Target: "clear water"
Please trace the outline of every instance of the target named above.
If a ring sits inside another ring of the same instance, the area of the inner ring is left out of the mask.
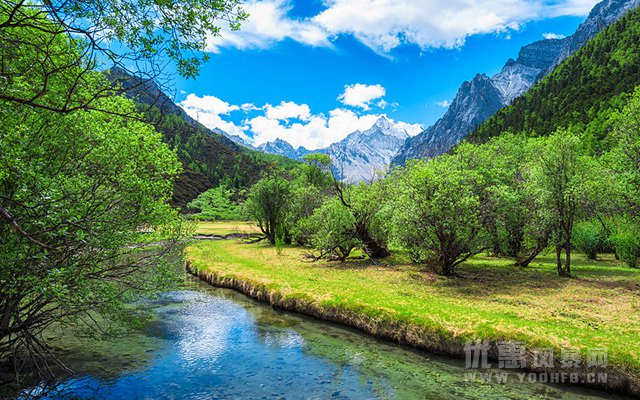
[[[556,386],[523,383],[514,375],[508,384],[490,384],[464,381],[466,371],[461,360],[439,357],[375,339],[351,330],[300,316],[277,311],[234,292],[191,281],[185,290],[168,293],[152,304],[156,319],[140,334],[92,344],[88,347],[77,344],[60,345],[58,350],[67,352],[66,362],[81,374],[58,384],[47,398],[110,399],[470,399],[613,399],[612,395],[561,385]]]

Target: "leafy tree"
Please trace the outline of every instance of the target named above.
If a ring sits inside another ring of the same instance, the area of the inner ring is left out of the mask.
[[[238,220],[243,219],[242,206],[234,200],[235,195],[233,191],[224,186],[218,186],[200,194],[198,197],[188,204],[188,208],[194,210],[201,211],[192,217],[200,220]]]
[[[544,206],[537,201],[538,193],[536,186],[527,175],[532,157],[539,152],[536,140],[510,134],[506,134],[499,137],[493,138],[481,146],[463,142],[456,150],[456,154],[468,169],[472,169],[481,178],[475,181],[474,191],[481,201],[479,220],[487,234],[489,248],[497,255],[505,255],[516,258],[516,265],[525,267],[547,246],[551,231],[550,222]]]
[[[280,177],[266,177],[257,182],[251,189],[247,200],[245,204],[248,213],[257,223],[259,227],[271,244],[276,244],[277,229],[284,228],[284,237],[289,238],[289,228],[285,225],[292,198],[292,188],[290,182]]]
[[[430,161],[415,161],[389,178],[397,182],[396,195],[392,204],[394,211],[392,226],[392,235],[409,253],[414,261],[421,263],[426,262],[438,273],[449,276],[455,272],[455,267],[485,248],[482,226],[479,219],[481,204],[479,197],[474,192],[474,186],[478,176],[472,171],[465,168],[455,157],[447,155]]]
[[[617,256],[631,268],[636,268],[638,265],[638,259],[640,256],[640,225],[637,223],[627,221],[623,221],[618,223],[610,238],[610,240],[614,247]]]
[[[351,187],[339,181],[332,168],[332,174],[335,193],[340,200],[344,207],[349,209],[355,219],[355,224],[356,234],[359,239],[364,245],[364,249],[368,256],[372,258],[383,258],[390,255],[387,245],[382,235],[377,234],[373,232],[372,217],[381,209],[384,198],[376,197],[382,193],[379,189],[380,187],[373,186],[368,187],[362,186]],[[350,196],[353,192],[354,197]]]
[[[331,177],[329,170],[331,163],[330,157],[328,155],[319,153],[314,153],[303,156],[303,161],[304,163],[301,168],[307,184],[314,186],[320,189],[324,189],[331,186]]]
[[[566,277],[571,277],[571,256],[573,227],[588,198],[589,194],[586,190],[593,161],[590,157],[582,155],[579,138],[566,132],[560,131],[544,140],[535,164],[532,169],[532,178],[539,191],[539,200],[548,213],[553,227],[553,242],[556,249],[557,267],[558,275]],[[562,254],[563,250],[565,254],[565,261],[563,265]]]
[[[0,233],[0,315],[0,358],[13,360],[18,374],[25,356],[32,360],[34,365],[44,369],[35,371],[46,375],[51,355],[41,334],[51,323],[80,318],[95,329],[93,313],[98,312],[108,318],[119,318],[124,300],[169,287],[176,275],[175,261],[184,235],[177,213],[166,202],[170,198],[173,180],[179,171],[179,164],[175,155],[161,140],[160,136],[150,125],[97,111],[81,111],[59,114],[27,106],[18,106],[3,101],[0,105]],[[134,105],[128,100],[118,97],[98,100],[102,109],[129,114],[134,113]]]
[[[591,260],[595,260],[599,251],[603,248],[604,240],[602,236],[602,230],[600,224],[593,221],[585,221],[575,225],[572,236],[573,236],[573,243],[575,247],[587,255],[587,258]]]
[[[52,357],[41,333],[52,323],[80,319],[97,329],[94,319],[96,312],[107,318],[121,318],[123,301],[169,287],[177,276],[175,265],[185,238],[184,227],[176,212],[167,203],[180,165],[175,155],[151,126],[141,122],[135,106],[131,101],[108,92],[100,93],[98,88],[111,87],[106,78],[82,52],[83,46],[65,34],[60,22],[51,20],[50,3],[4,2],[0,5],[0,56],[3,68],[0,74],[0,254],[2,261],[0,272],[0,358],[13,361],[18,379],[27,360],[41,374],[48,374]]]
[[[315,210],[312,216],[307,219],[306,223],[313,227],[314,232],[311,237],[311,243],[312,247],[320,251],[320,257],[336,256],[340,261],[344,262],[354,248],[358,247],[362,244],[358,238],[354,228],[355,226],[355,219],[350,211],[341,203],[339,199],[334,197],[325,202],[322,206]]]
[[[248,16],[241,8],[241,0],[224,0],[206,1],[192,0],[144,1],[138,0],[76,1],[54,0],[35,2],[19,0],[6,0],[0,3],[0,40],[3,44],[2,60],[14,60],[19,58],[28,63],[28,68],[3,68],[0,72],[0,99],[61,112],[90,108],[97,97],[109,96],[111,85],[95,86],[91,96],[81,96],[81,84],[97,64],[104,63],[108,67],[126,67],[132,64],[142,65],[148,79],[158,78],[167,59],[176,63],[178,73],[187,78],[197,77],[200,65],[209,57],[204,52],[210,37],[220,35],[222,23],[236,30]],[[30,94],[10,91],[7,85],[19,79],[32,90]],[[79,50],[60,58],[56,43],[72,43]],[[61,98],[53,104],[45,97],[53,89]],[[64,87],[59,86],[64,80]]]
[[[616,122],[614,129],[615,147],[603,159],[606,165],[612,169],[617,175],[619,187],[616,194],[622,198],[622,208],[628,217],[637,219],[640,215],[640,85]]]

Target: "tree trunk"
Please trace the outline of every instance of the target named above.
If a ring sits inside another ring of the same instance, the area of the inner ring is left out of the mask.
[[[566,277],[571,277],[571,246],[570,241],[567,241],[565,245],[565,250],[566,258],[565,269]]]
[[[532,251],[529,255],[524,258],[517,258],[516,261],[515,265],[521,267],[526,267],[539,255],[542,250],[536,248],[536,249]]]
[[[565,272],[562,263],[562,250],[563,246],[559,245],[556,245],[556,251],[557,271],[560,277],[561,276],[565,276]]]
[[[370,258],[382,258],[386,257],[390,255],[388,248],[383,244],[378,241],[371,236],[367,228],[361,223],[356,223],[356,234],[359,240],[363,242],[365,249],[364,249],[367,254]]]

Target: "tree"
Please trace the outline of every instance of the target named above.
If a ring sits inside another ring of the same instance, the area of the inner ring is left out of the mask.
[[[2,68],[0,72],[0,99],[60,112],[96,107],[95,100],[109,95],[112,89],[109,83],[91,89],[91,95],[83,96],[80,90],[87,90],[85,81],[96,66],[127,68],[134,64],[137,74],[149,80],[159,78],[168,60],[175,63],[179,74],[190,79],[197,76],[200,65],[209,58],[204,52],[211,37],[220,36],[222,23],[235,31],[248,16],[242,9],[240,0],[186,0],[150,1],[134,0],[80,1],[50,0],[39,2],[19,0],[6,0],[0,3],[0,41],[3,45],[0,53],[3,63],[20,61],[24,67]],[[72,43],[77,51],[60,58],[59,43]],[[27,92],[15,92],[7,89],[18,80],[31,90]],[[58,102],[52,102],[46,96],[53,91],[58,98]]]
[[[382,193],[377,190],[368,191],[366,186],[355,187],[350,187],[339,181],[333,169],[331,169],[335,193],[340,200],[344,207],[349,209],[355,219],[355,224],[356,234],[358,238],[364,245],[364,249],[368,256],[372,258],[383,258],[390,255],[387,245],[381,235],[376,235],[372,230],[372,218],[382,207],[383,198],[375,198],[370,196]],[[351,193],[355,194],[354,198],[351,197]],[[373,185],[370,189],[374,189]]]
[[[617,193],[622,199],[624,212],[629,218],[636,219],[640,216],[640,87],[638,87],[617,120],[614,129],[613,138],[616,144],[610,152],[603,157],[604,163],[617,174],[619,187]]]
[[[173,180],[181,168],[175,154],[162,142],[159,134],[150,125],[92,110],[61,114],[0,101],[0,260],[0,358],[13,360],[16,378],[20,376],[25,362],[30,361],[40,374],[48,374],[52,357],[40,333],[54,322],[66,323],[67,318],[84,320],[93,327],[95,312],[109,318],[119,318],[124,299],[167,288],[176,276],[175,260],[185,235],[176,211],[168,205]],[[101,108],[134,115],[135,105],[125,98],[114,97],[98,100]]]
[[[307,219],[304,223],[312,227],[311,243],[312,247],[320,251],[320,257],[328,257],[335,256],[343,263],[354,248],[362,244],[358,239],[355,230],[355,219],[349,210],[343,206],[339,199],[334,197],[326,201],[322,206],[315,210],[312,216]]]
[[[396,195],[391,205],[393,209],[392,235],[399,244],[407,250],[415,262],[428,263],[438,274],[451,275],[455,272],[455,267],[485,249],[482,225],[478,218],[481,206],[480,200],[473,188],[478,177],[475,172],[467,169],[454,156],[446,155],[429,161],[414,161],[405,168],[395,173],[390,179],[397,182]]]
[[[151,126],[140,122],[133,102],[111,93],[95,97],[95,89],[110,86],[104,74],[94,70],[94,63],[87,61],[78,42],[58,33],[64,29],[45,12],[50,3],[4,2],[0,5],[0,53],[2,64],[0,77],[0,244],[0,359],[13,361],[17,380],[26,364],[34,367],[34,373],[50,374],[49,363],[56,362],[42,338],[42,332],[52,323],[80,319],[97,329],[94,319],[96,312],[107,318],[121,318],[123,301],[169,287],[177,276],[175,265],[185,238],[184,227],[176,212],[168,204],[173,182],[181,167],[176,156],[161,140],[161,136]],[[84,107],[89,99],[95,107]]]
[[[549,217],[553,227],[553,235],[552,239],[556,249],[557,269],[559,275],[565,277],[571,277],[571,263],[572,237],[574,224],[579,214],[583,209],[588,197],[587,184],[592,166],[593,159],[581,154],[579,138],[564,131],[560,131],[555,134],[543,140],[536,163],[532,168],[532,178],[539,191],[538,198],[542,207],[549,213]],[[565,254],[565,261],[563,265],[562,254],[563,250]]]
[[[241,204],[238,204],[233,198],[235,192],[223,185],[216,187],[208,190],[202,193],[195,199],[188,204],[189,209],[201,211],[193,217],[200,220],[239,220],[243,218]]]
[[[538,152],[537,140],[509,134],[505,134],[491,139],[480,146],[465,142],[456,149],[456,156],[460,157],[466,168],[473,170],[481,178],[475,181],[474,191],[480,200],[479,220],[487,234],[488,245],[494,254],[514,257],[518,266],[526,267],[541,252],[546,248],[552,230],[544,208],[537,200],[538,191],[526,172],[530,167],[531,160]]]
[[[307,184],[314,186],[320,189],[331,187],[331,176],[329,172],[331,161],[328,155],[320,153],[311,153],[313,154],[308,154],[302,157],[304,163],[301,167]]]
[[[285,225],[288,212],[292,198],[292,190],[290,182],[280,177],[266,177],[257,182],[251,189],[246,204],[247,212],[257,223],[259,227],[271,244],[275,244],[277,231],[283,228],[285,237],[289,236],[289,228]]]

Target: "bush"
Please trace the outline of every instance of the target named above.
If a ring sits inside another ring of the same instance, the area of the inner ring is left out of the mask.
[[[586,257],[591,260],[595,260],[599,251],[604,247],[604,238],[602,235],[600,225],[596,222],[589,221],[576,224],[573,230],[573,245],[588,256]]]
[[[208,190],[202,193],[195,199],[186,206],[192,210],[196,210],[200,212],[191,216],[191,218],[198,220],[216,221],[217,220],[239,220],[243,219],[242,206],[233,200],[235,196],[233,191],[223,185]]]
[[[286,243],[288,238],[288,229],[286,221],[292,198],[292,186],[290,182],[282,178],[276,177],[268,177],[260,180],[251,188],[248,198],[245,204],[247,212],[256,222],[258,226],[265,235],[271,244],[276,244],[276,230],[280,228],[284,228],[284,237]]]
[[[355,229],[355,219],[350,210],[343,205],[338,198],[332,198],[325,202],[321,207],[317,209],[304,225],[314,227],[315,231],[311,235],[311,243],[312,247],[319,251],[321,257],[331,257],[335,256],[344,262],[354,248],[363,244],[357,239]]]
[[[465,170],[455,158],[449,155],[427,161],[414,161],[394,176],[397,184],[393,208],[392,232],[395,241],[408,251],[414,262],[425,263],[432,267],[437,274],[452,275],[456,266],[484,249],[483,231],[478,218],[481,205],[478,196],[474,194],[473,187],[477,177],[473,171]]]
[[[624,223],[617,226],[616,232],[610,237],[610,241],[614,246],[617,256],[631,268],[636,268],[637,266],[638,257],[640,257],[640,225],[629,223]]]

